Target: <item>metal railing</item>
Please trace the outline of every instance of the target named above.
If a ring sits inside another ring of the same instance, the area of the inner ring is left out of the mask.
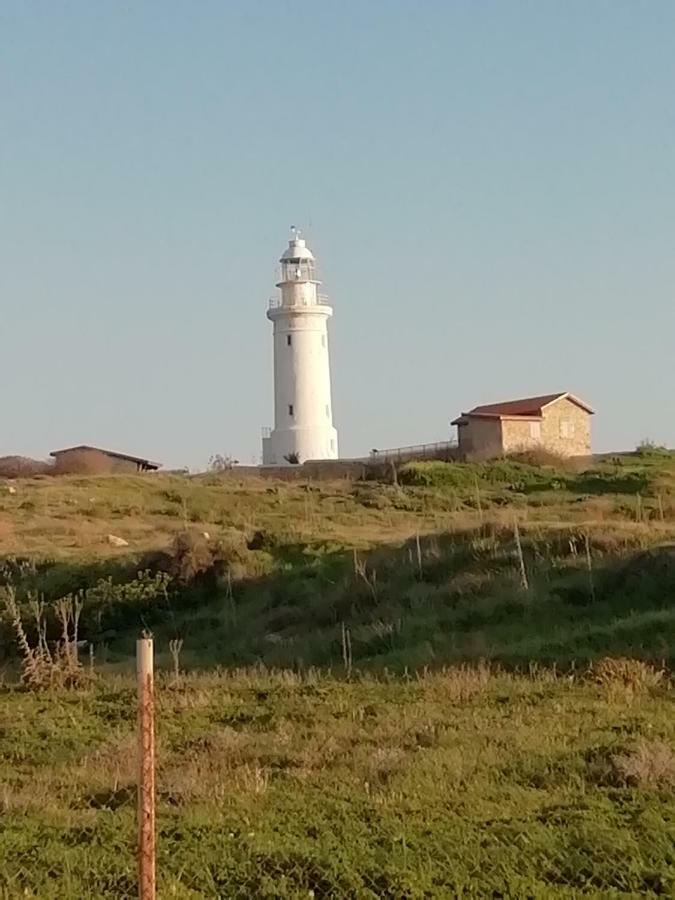
[[[456,440],[449,441],[407,446],[403,447],[380,450],[372,449],[369,457],[370,462],[387,462],[418,459],[451,459],[455,457],[459,448]]]
[[[330,302],[328,296],[324,294],[316,294],[316,303],[303,302],[292,305],[284,304],[280,295],[274,296],[269,299],[268,304],[268,309],[278,309],[285,306],[286,308],[293,309],[300,307],[321,306],[330,306]]]

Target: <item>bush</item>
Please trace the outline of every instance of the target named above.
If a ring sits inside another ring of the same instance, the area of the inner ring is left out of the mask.
[[[414,486],[463,488],[488,487],[507,487],[513,490],[522,491],[557,487],[565,476],[550,472],[537,467],[507,460],[497,460],[492,462],[478,463],[449,463],[437,461],[407,463],[399,472],[399,480],[401,484]]]
[[[620,696],[630,698],[647,694],[664,683],[666,674],[664,669],[659,669],[641,660],[629,658],[617,658],[605,657],[592,664],[589,670],[590,677],[607,692],[610,697]]]
[[[215,454],[210,457],[208,464],[207,471],[211,473],[222,473],[231,471],[238,462],[229,455]]]
[[[643,739],[636,744],[630,751],[612,758],[612,763],[617,777],[621,783],[642,788],[666,788],[675,787],[675,753],[669,745],[660,741],[649,742]]]
[[[413,486],[434,487],[450,487],[457,488],[474,486],[476,476],[476,467],[469,464],[455,463],[447,463],[439,461],[409,462],[399,470],[398,477],[401,484]]]
[[[62,598],[54,604],[54,612],[61,627],[61,637],[51,647],[47,639],[48,628],[45,613],[45,604],[35,596],[30,598],[31,611],[37,633],[34,641],[29,640],[21,609],[14,590],[11,586],[3,589],[3,596],[6,613],[11,622],[21,658],[21,680],[25,687],[35,691],[51,688],[79,688],[86,682],[87,676],[78,659],[78,627],[82,606],[81,596]]]
[[[665,456],[667,457],[671,455],[671,451],[663,445],[658,445],[653,441],[649,439],[644,439],[636,446],[636,455],[643,457],[661,457]]]
[[[167,559],[164,564],[169,574],[179,582],[184,584],[201,580],[218,580],[233,563],[241,561],[247,553],[246,538],[241,532],[231,531],[219,541],[212,542],[202,534],[185,530],[177,535]]]
[[[509,454],[505,457],[508,461],[522,464],[534,467],[547,467],[556,469],[560,471],[578,471],[584,464],[578,458],[565,456],[546,449],[542,447],[519,451]]]
[[[38,475],[49,474],[52,470],[52,465],[48,462],[41,461],[19,456],[7,456],[0,458],[0,478],[5,478],[12,479],[22,477],[32,477]]]

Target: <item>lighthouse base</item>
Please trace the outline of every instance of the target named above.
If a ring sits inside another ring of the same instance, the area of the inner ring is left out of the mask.
[[[307,461],[338,459],[338,442],[336,428],[319,427],[297,428],[272,431],[269,437],[264,437],[262,441],[262,451],[263,465],[289,465],[300,464]]]

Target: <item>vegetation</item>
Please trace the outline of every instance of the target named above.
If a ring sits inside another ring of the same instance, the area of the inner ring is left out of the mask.
[[[311,671],[301,674],[255,671],[165,679],[158,690],[159,897],[390,898],[469,896],[671,896],[675,885],[675,781],[673,691],[654,669],[570,678],[535,668],[525,677],[476,668],[425,673],[407,679],[360,676],[346,682]],[[0,708],[1,782],[0,897],[127,898],[135,893],[135,829],[134,694],[131,680],[110,677],[85,691],[37,695],[6,688]]]
[[[154,631],[158,651],[159,867],[161,897],[669,896],[675,892],[675,722],[671,670],[675,659],[675,458],[671,453],[640,453],[602,460],[591,471],[575,471],[554,460],[508,460],[477,465],[410,463],[385,483],[241,481],[228,469],[193,478],[155,475],[16,479],[0,497],[0,537],[5,554],[0,574],[4,603],[0,637],[6,679],[0,711],[0,897],[126,897],[134,894],[135,803],[133,641],[143,627]]]
[[[43,600],[49,637],[56,641],[62,631],[52,604],[82,598],[79,638],[93,644],[98,662],[122,664],[140,628],[151,627],[166,647],[170,639],[183,639],[183,664],[192,667],[265,663],[273,667],[342,666],[348,640],[354,666],[397,669],[490,659],[511,666],[526,666],[531,660],[567,666],[610,654],[673,660],[675,612],[672,602],[675,562],[675,456],[610,458],[585,473],[509,460],[470,465],[427,462],[407,465],[398,474],[398,484],[359,482],[279,483],[215,473],[200,477],[156,476],[16,480],[14,492],[0,497],[0,531],[7,552],[0,581],[11,587],[31,638],[32,604]],[[2,654],[12,656],[14,626],[6,615],[2,627]],[[110,536],[120,536],[129,546],[111,547]]]

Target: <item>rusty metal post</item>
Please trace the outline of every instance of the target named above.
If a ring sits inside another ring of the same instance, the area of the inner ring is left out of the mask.
[[[155,900],[156,892],[155,851],[155,755],[153,638],[143,638],[138,640],[136,645],[138,696],[138,750],[139,756],[138,801],[138,891],[139,900]]]

